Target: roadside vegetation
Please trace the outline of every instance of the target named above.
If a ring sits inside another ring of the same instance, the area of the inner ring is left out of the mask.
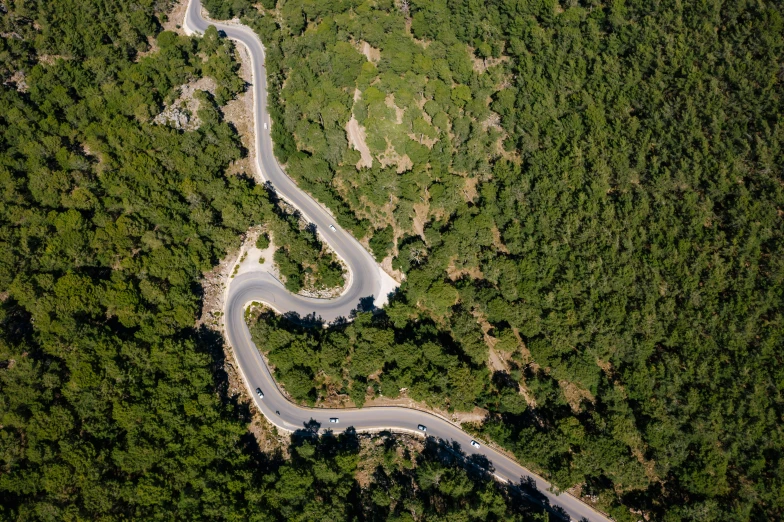
[[[536,490],[526,487],[514,488],[498,484],[490,474],[477,467],[465,467],[458,452],[429,440],[425,444],[385,433],[371,437],[358,437],[354,434],[316,438],[303,430],[292,436],[291,458],[272,473],[264,477],[266,487],[254,494],[265,495],[265,502],[274,507],[269,513],[278,520],[311,520],[315,517],[338,521],[366,520],[442,520],[491,521],[548,521],[551,517],[540,505]]]
[[[323,244],[315,229],[303,222],[298,213],[287,214],[281,210],[268,218],[268,227],[278,247],[274,254],[274,261],[287,289],[292,292],[299,293],[305,290],[309,292],[341,288],[345,285],[344,268],[335,254]]]
[[[460,318],[464,323],[454,327],[465,334],[459,342],[443,335],[432,321],[402,322],[405,328],[396,329],[387,314],[375,315],[371,312],[359,312],[351,323],[327,330],[293,326],[285,319],[268,312],[255,318],[251,331],[254,341],[268,356],[269,362],[275,366],[275,375],[285,386],[286,391],[296,400],[311,405],[333,393],[350,396],[356,406],[363,406],[369,391],[371,396],[400,397],[400,389],[407,389],[407,396],[443,409],[469,410],[491,398],[488,386],[489,375],[483,359],[472,360],[472,351],[481,357],[486,348],[482,339],[481,331],[470,316]],[[509,393],[508,402],[521,401],[515,411],[523,411],[526,405],[518,393]]]
[[[358,405],[370,394],[406,394],[437,407],[489,409],[481,431],[564,488],[576,486],[619,520],[637,520],[641,515],[670,520],[741,520],[782,518],[782,418],[784,274],[784,121],[784,17],[779,2],[698,3],[630,1],[613,3],[440,0],[319,2],[287,0],[271,11],[249,9],[243,14],[265,41],[276,154],[302,186],[334,211],[342,225],[368,240],[378,260],[388,257],[407,276],[400,292],[383,313],[329,331],[303,330],[272,317],[254,325],[257,342],[279,368],[278,376],[294,398],[310,403],[333,393],[349,394]],[[352,118],[362,127],[373,162],[364,168],[345,131]]]

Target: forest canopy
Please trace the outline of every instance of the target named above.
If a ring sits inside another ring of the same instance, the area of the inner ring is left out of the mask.
[[[629,508],[666,520],[728,520],[775,519],[784,516],[782,466],[784,258],[784,155],[784,19],[780,2],[699,3],[631,1],[602,4],[590,1],[442,0],[316,2],[288,0],[245,16],[265,41],[276,154],[299,183],[336,212],[343,223],[406,277],[401,290],[384,312],[331,331],[302,330],[278,320],[264,318],[253,327],[258,346],[280,367],[278,376],[295,398],[313,404],[337,392],[359,405],[372,397],[405,395],[440,408],[488,410],[481,431],[564,488],[576,486],[619,520],[637,520]]]
[[[205,0],[215,18],[241,17],[264,39],[276,155],[291,175],[404,279],[400,291],[381,313],[359,313],[353,323],[328,330],[306,329],[265,313],[252,327],[258,345],[278,367],[276,375],[295,400],[315,404],[334,391],[358,405],[377,396],[405,395],[434,407],[463,411],[482,408],[488,413],[478,431],[563,488],[578,492],[619,520],[774,520],[784,518],[783,339],[784,267],[784,15],[780,1],[697,2],[629,0],[604,4],[590,0],[330,0]],[[0,417],[0,513],[6,519],[292,519],[296,513],[343,519],[413,518],[489,520],[541,517],[507,490],[444,459],[435,447],[407,456],[397,442],[369,453],[352,437],[318,439],[307,433],[293,441],[290,460],[261,453],[248,431],[249,413],[226,388],[220,338],[194,327],[201,303],[200,276],[238,244],[248,227],[278,218],[267,192],[244,175],[225,175],[228,165],[246,154],[220,107],[243,90],[232,45],[212,29],[200,40],[162,30],[167,2],[28,1],[0,5]],[[200,93],[199,127],[188,131],[153,122],[183,85],[206,75],[215,80],[215,93]],[[304,258],[337,285],[341,276],[316,243],[283,218],[278,232],[301,240],[279,254],[293,275]],[[375,458],[381,469],[360,471],[359,462]]]

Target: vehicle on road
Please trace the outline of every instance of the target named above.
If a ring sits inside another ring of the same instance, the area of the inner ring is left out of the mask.
[[[267,122],[264,122],[264,129],[267,130],[268,128]]]
[[[336,229],[334,225],[330,225],[330,229],[333,231],[336,231]]]
[[[261,389],[260,388],[256,388],[256,392],[259,397],[259,398],[263,399],[264,397],[264,395]]]
[[[477,441],[473,440],[471,440],[471,446],[473,446],[475,448],[480,448],[481,446]]]
[[[330,418],[329,421],[331,423],[338,423],[339,421],[339,419],[337,418]]]
[[[427,427],[421,424],[418,425],[418,430],[425,432],[427,432]]]

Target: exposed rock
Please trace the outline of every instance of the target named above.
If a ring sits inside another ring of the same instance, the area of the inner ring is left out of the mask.
[[[153,123],[160,125],[168,125],[179,130],[189,131],[198,129],[201,123],[197,115],[200,105],[200,101],[195,95],[196,91],[205,91],[214,94],[216,87],[215,81],[209,77],[205,77],[195,81],[184,85],[180,87],[180,96],[153,119]]]
[[[26,83],[26,77],[23,71],[17,71],[3,84],[10,86],[14,86],[18,92],[27,92],[28,86]]]

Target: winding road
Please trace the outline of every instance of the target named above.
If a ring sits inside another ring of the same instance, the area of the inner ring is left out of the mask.
[[[270,183],[278,195],[296,207],[309,222],[314,223],[322,237],[345,263],[349,272],[349,281],[343,294],[333,299],[315,299],[292,294],[269,273],[255,272],[245,273],[233,279],[228,290],[225,307],[225,333],[232,348],[241,373],[258,409],[279,429],[290,431],[301,429],[312,420],[320,424],[322,431],[340,432],[350,426],[360,432],[392,431],[422,434],[417,425],[427,426],[427,435],[450,443],[471,458],[484,457],[492,464],[493,472],[498,480],[516,483],[529,477],[550,505],[559,507],[574,520],[587,519],[593,521],[610,520],[569,493],[551,493],[549,483],[508,457],[483,444],[479,449],[471,446],[472,437],[448,420],[424,411],[400,407],[372,407],[357,409],[317,409],[300,407],[287,400],[276,384],[269,369],[252,341],[244,316],[245,306],[254,301],[263,302],[280,313],[295,312],[302,316],[314,315],[329,323],[342,317],[347,319],[364,298],[372,298],[378,305],[387,301],[382,294],[389,286],[388,277],[361,244],[347,232],[341,228],[327,210],[297,186],[283,171],[274,157],[272,141],[268,129],[271,125],[266,109],[267,92],[263,45],[253,30],[240,24],[208,21],[203,17],[200,0],[189,0],[183,27],[187,34],[201,34],[211,25],[248,49],[251,59],[255,138],[256,166],[266,182]],[[264,399],[258,398],[255,388],[263,389]],[[339,418],[339,423],[330,423],[330,418]]]

